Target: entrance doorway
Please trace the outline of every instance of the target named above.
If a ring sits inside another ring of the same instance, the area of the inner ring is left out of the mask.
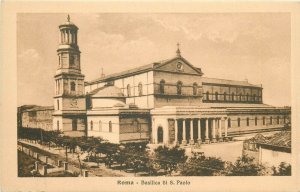
[[[159,143],[163,143],[163,128],[162,127],[158,127],[157,136],[157,142]]]
[[[77,119],[72,119],[72,131],[77,131]]]

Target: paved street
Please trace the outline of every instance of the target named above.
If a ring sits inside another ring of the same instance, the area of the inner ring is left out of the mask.
[[[242,151],[243,141],[236,141],[232,142],[215,143],[209,144],[202,144],[200,149],[192,149],[194,151],[200,152],[204,152],[205,157],[206,156],[210,156],[219,157],[223,160],[228,161],[235,162],[238,157],[242,155]],[[186,154],[191,156],[191,148],[186,148]]]

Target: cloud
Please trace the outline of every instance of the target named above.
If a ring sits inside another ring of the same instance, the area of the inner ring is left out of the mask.
[[[37,50],[35,49],[28,49],[24,51],[18,55],[18,58],[23,59],[38,59],[40,55],[39,54]]]

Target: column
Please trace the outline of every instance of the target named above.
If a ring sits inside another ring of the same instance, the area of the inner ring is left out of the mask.
[[[224,137],[227,138],[228,122],[228,120],[229,119],[225,118],[225,128],[224,133],[225,131],[224,135],[225,133]]]
[[[182,140],[182,144],[185,145],[187,144],[186,137],[186,128],[185,121],[184,118],[182,123],[183,125],[183,131],[182,135],[183,139]]]
[[[209,141],[209,137],[208,124],[208,118],[206,118],[205,123],[206,128],[205,126],[206,130],[205,135],[205,142],[208,143],[209,143],[210,139]]]
[[[190,145],[194,144],[194,140],[193,129],[193,119],[190,119],[190,139],[189,144],[192,144]]]
[[[68,29],[67,31],[67,44],[71,43],[70,42],[70,34]]]
[[[216,131],[216,120],[218,119],[212,119],[213,123],[212,137],[212,142],[216,142],[216,135],[215,137],[216,133],[215,135]]]
[[[63,162],[64,171],[67,171],[68,169],[68,162]]]
[[[178,145],[178,122],[176,118],[175,121],[175,137],[174,144],[177,145]]]
[[[42,174],[42,175],[46,176],[47,174],[47,165],[43,165]]]
[[[218,128],[219,134],[219,141],[223,141],[222,134],[222,126],[221,125],[222,119],[218,119],[218,124],[219,130]]]
[[[157,129],[155,128],[155,124],[152,124],[153,129],[151,130],[153,131],[152,134],[153,143],[156,144],[157,142],[157,137],[156,139],[157,133]]]
[[[198,141],[197,139],[198,144],[201,144],[202,143],[201,134],[201,119],[198,119]]]

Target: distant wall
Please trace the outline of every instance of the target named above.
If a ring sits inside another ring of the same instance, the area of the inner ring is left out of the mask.
[[[22,127],[37,128],[41,128],[45,130],[52,130],[52,115],[55,109],[51,108],[38,109],[33,108],[28,110],[19,111],[20,114],[18,115],[21,120],[21,125]]]

